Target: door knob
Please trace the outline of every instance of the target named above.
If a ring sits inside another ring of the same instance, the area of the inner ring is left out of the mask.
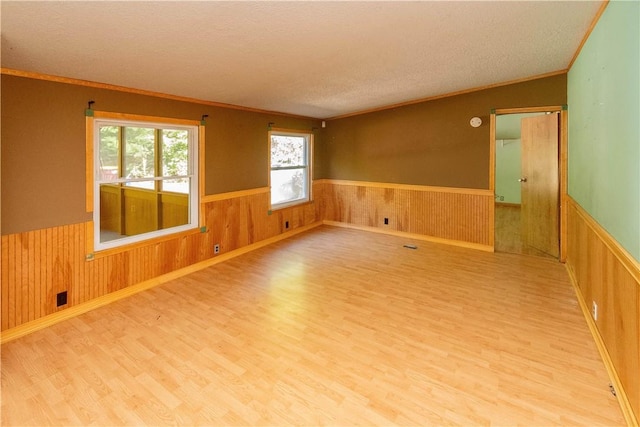
[[[527,182],[527,178],[525,177],[521,178],[520,179],[519,177],[518,182],[524,183],[525,182]]]

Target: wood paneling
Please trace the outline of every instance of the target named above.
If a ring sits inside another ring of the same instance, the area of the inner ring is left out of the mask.
[[[322,220],[318,210],[319,206],[316,202],[312,202],[275,211],[269,212],[270,195],[267,191],[242,197],[219,200],[210,203],[206,219],[206,224],[211,236],[211,245],[220,243],[222,252],[233,250],[290,230]],[[221,217],[228,218],[223,224],[215,219]]]
[[[120,234],[122,233],[122,201],[121,188],[116,185],[100,185],[100,229],[113,232]]]
[[[595,323],[596,331],[606,348],[605,363],[609,360],[622,389],[617,393],[622,395],[621,403],[631,425],[634,417],[636,426],[640,415],[640,270],[638,263],[623,249],[573,200],[568,197],[568,228],[567,267],[575,281],[581,298],[588,309],[592,308],[592,301],[598,305],[598,317]],[[629,408],[625,411],[626,403]]]
[[[159,229],[159,221],[157,193],[153,190],[148,190],[124,187],[122,192],[123,214],[123,234],[129,236],[155,231]]]
[[[189,220],[188,195],[184,194],[167,192],[157,192],[150,190],[127,187],[123,188],[116,185],[100,185],[100,216],[101,220],[100,227],[101,231],[110,231],[120,234],[133,235],[187,224]],[[125,210],[122,206],[123,201]]]
[[[92,228],[83,223],[2,236],[2,331],[10,329],[53,313],[213,257],[213,246],[218,243],[223,254],[323,220],[377,228],[385,232],[401,232],[454,242],[463,242],[483,246],[488,245],[489,208],[492,201],[491,193],[483,190],[448,189],[414,186],[344,183],[323,180],[313,184],[314,202],[269,212],[269,188],[230,193],[207,198],[202,209],[206,216],[201,221],[206,227],[206,233],[188,233],[158,241],[137,244],[125,250],[99,252],[87,262],[87,252],[92,236],[87,232]],[[56,308],[56,293],[67,290],[69,304]],[[389,218],[389,225],[384,225],[384,217]]]
[[[213,257],[213,245],[218,242],[221,246],[221,254],[320,221],[319,204],[311,203],[276,211],[269,215],[269,195],[268,190],[237,197],[231,192],[228,199],[221,195],[203,206],[207,231],[203,233],[182,234],[177,237],[145,244],[136,244],[127,250],[99,255],[87,260],[87,240],[92,238],[86,231],[93,229],[84,223],[69,225],[2,236],[2,308],[1,325],[3,331],[25,324],[69,307],[74,306]],[[63,291],[68,291],[68,304],[56,308],[56,294]],[[313,194],[322,194],[320,189]]]
[[[189,220],[189,210],[188,205],[189,199],[187,194],[169,193],[159,193],[161,212],[161,228],[165,229],[166,228],[187,224]]]
[[[407,188],[393,186],[383,187],[375,183],[361,183],[326,180],[323,189],[325,193],[323,199],[323,216],[324,220],[421,235],[448,240],[490,246],[490,209],[493,202],[492,193],[488,190],[475,190],[453,189],[449,192],[436,188],[414,186]],[[388,224],[384,224],[384,218],[388,218]]]

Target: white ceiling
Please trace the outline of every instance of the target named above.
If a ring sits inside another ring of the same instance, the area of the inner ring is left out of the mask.
[[[598,1],[532,1],[528,2],[394,1],[329,2],[311,1],[282,2],[210,1],[61,1],[1,1],[2,67],[81,79],[223,103],[318,118],[327,118],[477,87],[499,83],[566,69],[602,2]]]

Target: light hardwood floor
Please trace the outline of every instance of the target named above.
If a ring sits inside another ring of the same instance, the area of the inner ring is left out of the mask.
[[[538,256],[554,258],[553,256],[535,248],[527,245],[522,241],[521,224],[521,207],[496,203],[495,208],[495,251],[502,252]]]
[[[3,345],[2,350],[2,425],[394,425],[624,425],[619,405],[608,389],[609,381],[563,266],[554,260],[509,254],[496,254],[364,232],[324,226],[168,283]],[[418,249],[402,248],[405,243],[416,244]]]

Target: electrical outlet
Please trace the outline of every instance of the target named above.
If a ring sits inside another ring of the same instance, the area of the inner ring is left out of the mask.
[[[285,229],[288,229],[289,227],[289,221],[285,221]]]
[[[598,319],[598,306],[596,302],[594,301],[592,301],[592,316],[595,321],[599,320]]]
[[[384,219],[384,224],[387,225],[389,224],[389,220],[386,216]]]
[[[220,246],[219,244],[215,244],[214,247],[214,254],[218,254],[220,251]]]

